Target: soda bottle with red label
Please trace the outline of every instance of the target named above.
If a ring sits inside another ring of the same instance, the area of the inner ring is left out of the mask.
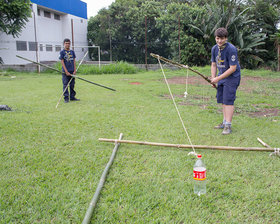
[[[198,195],[199,196],[203,194],[206,194],[206,167],[204,163],[202,161],[201,156],[202,158],[201,154],[198,154],[197,156],[197,160],[194,165],[193,170],[194,188],[194,193]]]

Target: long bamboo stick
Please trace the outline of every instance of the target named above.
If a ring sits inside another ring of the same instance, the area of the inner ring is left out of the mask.
[[[48,66],[44,64],[37,62],[31,60],[18,55],[15,56],[17,57],[27,61],[31,62],[35,64],[40,65],[44,67],[48,68],[54,71],[56,71],[60,73],[64,73],[61,71],[60,71],[57,69],[50,66]],[[80,77],[76,75],[71,75],[73,78],[77,78],[81,80],[85,81],[94,85],[108,89],[113,91],[117,91],[114,89],[109,87],[96,83],[93,82]]]
[[[166,147],[185,148],[190,148],[191,150],[192,146],[191,145],[179,144],[160,143],[154,142],[139,141],[127,140],[108,139],[104,138],[99,138],[99,141],[106,142],[126,143],[131,144],[147,145],[156,146]],[[199,149],[206,149],[221,150],[240,151],[265,151],[270,152],[275,150],[271,148],[251,147],[242,147],[222,146],[217,146],[197,145],[193,145],[194,148]]]
[[[68,88],[73,78],[72,76],[66,87],[63,91],[63,92],[60,97],[57,103],[56,108],[56,110],[61,100],[64,95],[64,94]],[[88,53],[88,51],[87,51],[80,62],[76,70],[76,73],[78,71],[80,66]]]
[[[270,146],[264,142],[259,138],[257,138],[257,139],[261,144],[267,148],[271,148],[271,146]]]
[[[106,179],[106,177],[113,162],[117,152],[120,143],[116,143],[109,161],[106,166],[100,179],[100,181],[93,197],[88,208],[83,221],[82,224],[86,224],[90,223],[91,218],[94,210],[96,206],[99,196]],[[119,137],[119,140],[121,140],[123,135],[122,132]]]
[[[153,53],[150,53],[151,56],[155,58],[159,59],[170,64],[172,64],[176,66],[181,68],[188,69],[193,72],[199,75],[200,76],[209,83],[215,88],[217,89],[216,85],[211,83],[211,81],[208,77],[197,71],[188,66],[178,63],[163,57]]]

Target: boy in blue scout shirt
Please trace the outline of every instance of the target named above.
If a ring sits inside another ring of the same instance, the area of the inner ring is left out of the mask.
[[[79,101],[79,99],[75,98],[76,92],[74,91],[75,83],[75,79],[74,77],[71,81],[72,76],[70,75],[75,75],[76,73],[76,65],[75,60],[76,56],[74,51],[72,50],[70,50],[70,40],[66,38],[63,42],[64,46],[64,49],[60,51],[60,54],[59,59],[61,60],[62,68],[62,72],[63,92],[67,86],[69,81],[71,80],[70,85],[70,100],[73,101]],[[69,93],[67,88],[66,91],[64,93],[64,102],[67,103],[69,102]]]
[[[223,115],[223,122],[214,128],[218,129],[223,129],[222,134],[226,135],[232,133],[231,124],[234,111],[234,103],[236,96],[236,91],[240,83],[241,74],[240,73],[240,66],[238,61],[237,48],[232,44],[227,42],[228,33],[225,28],[218,28],[215,32],[215,39],[217,44],[212,48],[211,55],[211,82],[214,84],[218,83],[217,90],[217,103],[222,103]],[[218,76],[216,76],[217,72],[218,68]]]

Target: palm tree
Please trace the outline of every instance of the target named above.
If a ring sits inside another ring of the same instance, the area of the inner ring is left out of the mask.
[[[207,15],[204,15],[205,22],[199,23],[192,22],[189,26],[195,31],[195,36],[200,36],[204,43],[209,43],[213,44],[215,43],[213,34],[218,27],[225,27],[228,31],[230,35],[228,40],[233,43],[237,47],[239,54],[239,58],[243,66],[250,68],[256,67],[259,63],[264,61],[257,54],[261,52],[266,52],[266,50],[259,47],[265,44],[264,40],[267,38],[264,34],[258,33],[253,33],[251,28],[253,23],[255,22],[247,13],[250,8],[246,8],[242,10],[240,10],[238,5],[231,4],[230,6],[212,4],[206,6],[208,13]]]

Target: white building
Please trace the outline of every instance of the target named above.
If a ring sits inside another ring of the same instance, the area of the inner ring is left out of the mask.
[[[59,53],[63,48],[63,41],[65,38],[69,38],[74,46],[74,49],[78,60],[81,59],[87,50],[88,49],[80,46],[88,46],[87,37],[87,4],[79,0],[31,0],[32,4],[32,16],[29,20],[19,36],[20,37],[15,38],[11,35],[7,35],[0,31],[0,54],[3,64],[27,64],[28,62],[16,57],[16,55],[19,55],[35,61],[58,61]],[[36,42],[38,47],[36,49]]]

